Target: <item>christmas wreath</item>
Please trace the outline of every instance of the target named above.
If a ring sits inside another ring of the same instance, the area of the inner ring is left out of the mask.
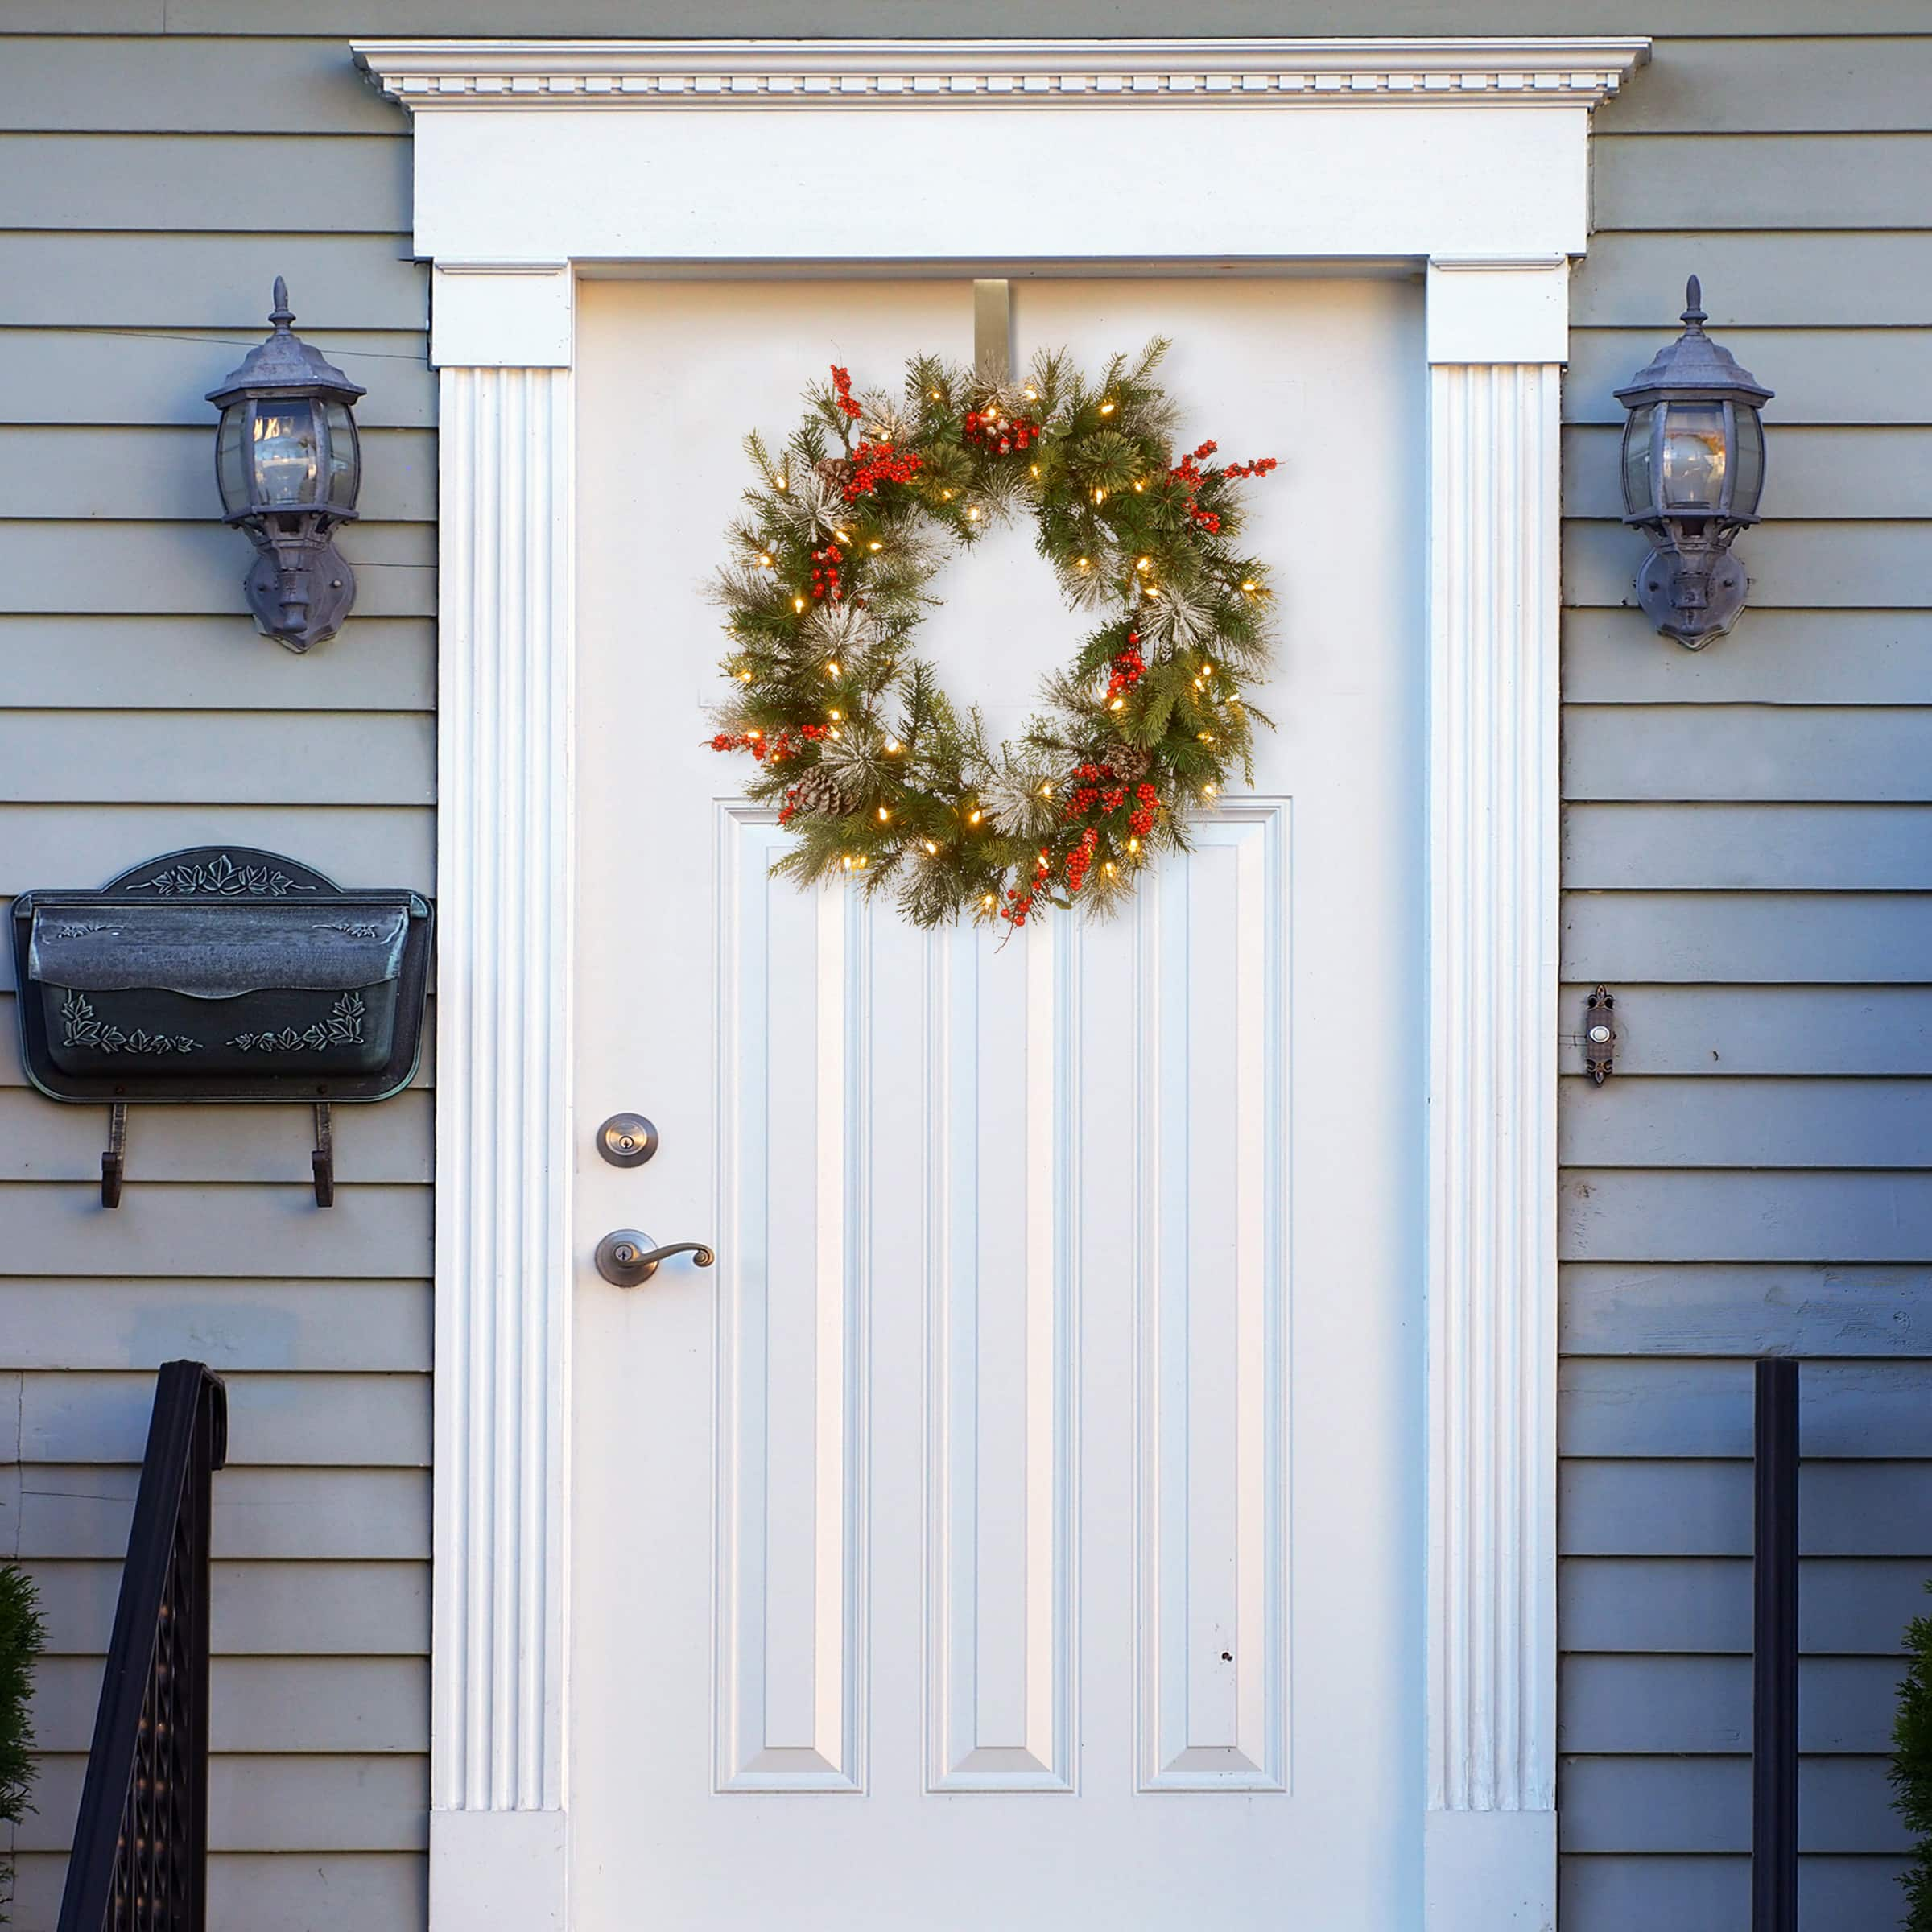
[[[749,797],[774,804],[797,842],[774,869],[806,882],[851,874],[869,891],[890,884],[907,918],[925,927],[966,916],[1019,927],[1045,905],[1117,906],[1154,856],[1186,845],[1190,820],[1212,804],[1237,765],[1250,778],[1253,729],[1269,721],[1239,695],[1270,663],[1266,569],[1241,550],[1237,483],[1273,469],[1274,458],[1214,466],[1212,441],[1174,456],[1171,403],[1154,378],[1167,344],[1156,340],[1136,359],[1118,357],[1089,382],[1061,353],[1041,356],[1023,382],[989,380],[923,357],[908,364],[902,400],[854,390],[844,368],[808,392],[806,418],[777,456],[755,433],[745,445],[758,475],[729,535],[733,555],[716,586],[729,619],[730,700],[718,708],[712,748],[757,761]],[[951,704],[932,665],[912,654],[914,635],[946,552],[1024,510],[1070,605],[1100,616],[1069,667],[1046,680],[1043,709],[1016,742],[989,744],[977,713]]]

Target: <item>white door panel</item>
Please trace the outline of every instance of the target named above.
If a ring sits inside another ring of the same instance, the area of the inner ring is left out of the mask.
[[[582,1271],[576,1296],[572,1831],[573,1922],[584,1932],[750,1927],[1158,1932],[1237,1922],[1332,1932],[1397,1932],[1417,1923],[1420,1816],[1420,1158],[1422,372],[1418,299],[1406,283],[1250,280],[1018,283],[1022,348],[1067,343],[1087,361],[1166,332],[1186,438],[1283,461],[1253,493],[1252,543],[1276,563],[1283,638],[1257,781],[1146,881],[1129,915],[1104,927],[1054,914],[1013,936],[907,929],[888,906],[770,879],[786,835],[733,796],[733,767],[704,745],[720,633],[703,591],[745,479],[739,437],[791,427],[803,385],[835,361],[883,382],[918,349],[970,351],[965,283],[588,283],[579,316],[578,1251],[615,1226],[716,1245],[715,1269],[675,1261],[631,1291]],[[1019,530],[947,568],[921,646],[1005,733],[1081,633]],[[624,1107],[651,1115],[663,1144],[648,1166],[617,1171],[589,1151],[596,1122]]]

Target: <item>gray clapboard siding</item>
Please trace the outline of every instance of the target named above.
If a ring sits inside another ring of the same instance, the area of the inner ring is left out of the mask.
[[[1559,1482],[1559,1540],[1565,1556],[1749,1556],[1752,1548],[1752,1480],[1748,1462],[1570,1459],[1563,1464]],[[1922,1462],[1806,1462],[1801,1472],[1801,1552],[1811,1556],[1932,1559],[1932,1468]]]
[[[417,1658],[278,1657],[213,1659],[210,1675],[210,1748],[214,1752],[328,1754],[344,1752],[420,1752],[427,1749],[427,1664]],[[45,1751],[85,1752],[90,1739],[104,1669],[101,1659],[57,1657],[45,1659],[36,1673],[32,1712],[37,1742]]]
[[[1626,611],[1606,609],[1565,612],[1563,674],[1565,697],[1571,703],[1920,705],[1932,687],[1932,614],[1924,611],[1789,612],[1756,609],[1748,611],[1725,649],[1692,653],[1664,647]]]
[[[1698,215],[1707,229],[1918,229],[1926,223],[1925,181],[1932,172],[1932,138],[1922,133],[1702,134],[1624,138],[1605,130],[1593,147],[1594,214],[1599,229],[1675,231],[1682,219],[1686,183],[1703,179],[1723,183],[1723,193],[1707,198]]]
[[[23,712],[0,714],[0,764],[8,770],[14,797],[35,802],[426,805],[433,799],[434,721],[419,714],[340,712],[181,713],[176,730],[166,729],[166,714],[131,712]]]
[[[1932,233],[1685,232],[1669,233],[1597,233],[1571,281],[1571,320],[1575,328],[1674,332],[1686,273],[1700,272],[1711,326],[1729,339],[1732,328],[1924,327],[1926,318],[1924,291],[1932,283]],[[1772,386],[1777,386],[1776,376],[1760,369]]]
[[[347,886],[398,886],[434,892],[434,815],[427,807],[155,806],[123,804],[109,806],[0,805],[0,894],[9,895],[39,886],[100,884],[151,854],[204,844],[242,844],[294,854]]]
[[[1558,1747],[1563,1752],[1705,1755],[1748,1752],[1751,1732],[1751,1661],[1747,1657],[1601,1656],[1568,1657],[1562,1677]],[[1800,1662],[1799,1740],[1804,1752],[1875,1756],[1889,1752],[1900,1666],[1886,1659],[1808,1657]]]
[[[1567,1261],[1790,1260],[1807,1261],[1901,1261],[1919,1258],[1932,1246],[1932,1172],[1755,1172],[1713,1170],[1571,1169],[1563,1175],[1559,1192],[1559,1251]]]
[[[429,1484],[427,1472],[411,1469],[241,1469],[224,1472],[214,1513],[211,1550],[217,1558],[308,1560],[427,1561],[430,1554]],[[25,1559],[123,1558],[139,1471],[136,1468],[42,1464],[25,1473],[14,1468],[17,1554]]]
[[[231,613],[253,554],[246,537],[213,522],[195,525],[50,519],[0,522],[0,609],[23,613],[119,613],[158,606],[175,613]],[[436,548],[431,526],[358,522],[342,531],[337,547],[357,574],[357,613],[371,617],[426,617],[434,614]]]
[[[1559,1452],[1576,1458],[1748,1458],[1752,1454],[1754,1369],[1750,1361],[1574,1357],[1564,1360],[1560,1376]],[[1859,1360],[1803,1364],[1800,1373],[1804,1455],[1811,1460],[1932,1459],[1932,1405],[1925,1399],[1925,1372],[1917,1361]]]
[[[107,324],[117,311],[106,308],[73,327],[24,327],[10,308],[0,332],[0,419],[15,424],[180,425],[209,430],[216,415],[204,397],[266,332],[259,320],[225,331],[200,320],[174,327]],[[369,392],[357,406],[357,423],[363,428],[434,427],[436,386],[419,324],[399,328],[332,329],[316,325],[301,316],[301,334]]]
[[[0,615],[0,685],[10,704],[39,710],[296,711],[299,710],[429,711],[436,702],[435,631],[430,619],[372,617],[358,612],[324,652],[311,653],[301,678],[289,681],[281,648],[262,639],[247,615],[212,614],[189,617]]]
[[[1914,895],[1814,893],[1798,904],[1776,894],[1666,892],[1569,893],[1563,905],[1563,975],[1569,980],[1738,983],[1909,984],[1932,978],[1932,906]]]
[[[1750,1654],[1752,1645],[1752,1566],[1749,1558],[1631,1558],[1566,1557],[1558,1567],[1559,1612],[1568,1649],[1575,1652]],[[1925,1608],[1926,1572],[1922,1559],[1810,1558],[1801,1564],[1800,1641],[1807,1653],[1901,1657],[1901,1633]]]
[[[1814,492],[1818,484],[1806,477],[1812,441],[1829,428],[1923,425],[1932,417],[1932,400],[1920,375],[1932,337],[1932,328],[1847,327],[1836,328],[1724,329],[1724,345],[1777,392],[1765,411],[1776,452],[1768,464],[1763,511],[1771,517],[1806,514],[1801,503],[1787,500],[1787,486],[1797,477]],[[1613,392],[1648,361],[1661,340],[1674,332],[1681,297],[1666,299],[1666,313],[1639,327],[1575,328],[1570,337],[1571,360],[1563,382],[1563,420],[1573,427],[1600,426],[1620,432],[1625,414]],[[1609,488],[1602,514],[1621,517],[1619,477],[1614,460],[1606,475],[1592,477],[1597,489]],[[1887,518],[1914,514],[1897,494],[1887,493],[1870,513]],[[1860,487],[1869,492],[1887,480],[1884,473],[1863,478]],[[1835,504],[1823,513],[1834,517],[1851,514]]]
[[[221,231],[320,233],[340,231],[405,233],[411,226],[411,143],[406,130],[391,128],[382,134],[320,141],[308,134],[177,135],[87,133],[0,134],[0,229],[147,233],[164,229],[185,209],[195,211],[197,225]]]
[[[1909,607],[1918,602],[1932,575],[1932,525],[1909,522],[1838,525],[1790,521],[1765,524],[1740,539],[1736,553],[1749,571],[1755,608],[1827,609]],[[1573,606],[1620,605],[1633,598],[1633,578],[1646,551],[1645,541],[1619,522],[1572,521],[1566,526],[1563,550],[1565,595]]]
[[[1572,1091],[1559,1126],[1559,1159],[1567,1165],[1604,1167],[1913,1168],[1932,1166],[1932,1082],[1713,1076],[1613,1079],[1600,1092]]]
[[[417,1656],[427,1651],[430,1567],[419,1562],[265,1561],[219,1562],[211,1569],[211,1649],[216,1655]],[[102,1657],[109,1645],[121,1574],[118,1562],[37,1562],[27,1567],[39,1596],[48,1629],[49,1654]]]
[[[1827,1265],[1698,1262],[1689,1264],[1578,1264],[1567,1269],[1561,1307],[1560,1340],[1566,1352],[1583,1355],[1751,1357],[1782,1354],[1817,1358],[1922,1358],[1932,1352],[1932,1273],[1922,1261],[1907,1265]]]
[[[231,1372],[226,1377],[229,1408],[229,1467],[372,1468],[430,1466],[429,1418],[425,1389],[418,1377],[349,1374],[267,1374]],[[27,1464],[138,1463],[144,1451],[152,1402],[153,1377],[142,1373],[34,1372],[10,1377],[9,1406],[16,1414],[16,1459]]]
[[[1635,84],[1599,113],[1598,128],[1604,134],[1922,130],[1932,125],[1932,39],[1923,38],[1739,40],[1679,38],[1673,30],[1657,56]]]
[[[1818,520],[1932,518],[1932,431],[1919,423],[1897,424],[1884,417],[1820,427],[1794,423],[1781,390],[1776,440],[1777,460],[1768,471],[1762,505],[1768,517]],[[1623,419],[1620,409],[1613,420],[1569,422],[1563,432],[1563,506],[1566,515],[1616,521],[1624,514],[1618,469]],[[1923,414],[1932,403],[1914,378],[1872,403]],[[1856,337],[1839,336],[1838,342],[1889,343],[1905,332],[1866,332]],[[1606,383],[1627,380],[1635,364],[1617,376],[1614,357],[1606,357]],[[1748,628],[1757,634],[1762,613],[1754,613]]]
[[[233,1932],[315,1932],[317,1927],[353,1926],[356,1932],[421,1932],[427,1915],[425,1860],[418,1854],[332,1852],[324,1858],[308,1851],[274,1855],[213,1853],[208,1868],[208,1924]],[[28,1854],[18,1860],[14,1910],[20,1932],[47,1932],[57,1918],[66,1859],[60,1854]],[[291,1835],[304,1835],[291,1819]]]
[[[1920,986],[1817,987],[1633,985],[1626,980],[1618,985],[1616,1068],[1620,1074],[1728,1077],[1750,1075],[1920,1076],[1932,1073],[1932,989]],[[1565,1024],[1566,1067],[1565,1104],[1585,1104],[1596,1096],[1567,1083],[1580,1081],[1580,1041],[1590,986],[1575,982],[1560,989],[1558,1009]]]
[[[1704,1932],[1747,1924],[1752,1902],[1749,1860],[1741,1856],[1566,1856],[1558,1908],[1563,1932]],[[1895,1859],[1810,1857],[1800,1860],[1798,1903],[1801,1923],[1847,1931],[1882,1932],[1897,1922],[1903,1897],[1897,1880],[1905,1861]]]
[[[1932,888],[1932,807],[1920,804],[1754,804],[1618,802],[1571,804],[1563,814],[1563,877],[1571,890],[1613,890],[1657,886],[1712,890],[1923,890]]]
[[[314,1757],[254,1754],[218,1757],[211,1764],[208,1797],[209,1846],[212,1852],[422,1850],[427,1847],[427,1761],[418,1756],[368,1755]],[[79,1753],[45,1757],[36,1793],[37,1810],[20,1831],[21,1850],[64,1852],[69,1845],[87,1760]],[[305,1843],[293,1843],[291,1831],[298,1832]]]
[[[119,326],[252,330],[261,335],[274,278],[285,275],[303,328],[421,330],[427,324],[427,270],[405,258],[411,245],[406,235],[317,236],[299,232],[276,234],[76,234],[19,231],[0,233],[0,286],[8,289],[8,320],[17,325],[48,328],[99,326],[109,317]]]
[[[1572,1757],[1565,1763],[1567,1804],[1558,1818],[1563,1849],[1574,1852],[1748,1853],[1751,1848],[1751,1769],[1748,1758],[1682,1758],[1662,1765],[1630,1757]],[[1800,1766],[1800,1851],[1823,1854],[1870,1853],[1901,1855],[1910,1849],[1910,1840],[1890,1806],[1886,1763],[1877,1757],[1814,1757]]]
[[[0,426],[0,517],[33,520],[96,519],[117,522],[172,519],[203,524],[219,516],[221,506],[213,474],[211,406],[205,421],[176,426]],[[436,489],[436,441],[431,430],[370,427],[361,435],[365,475],[357,503],[361,518],[373,523],[435,521]]]

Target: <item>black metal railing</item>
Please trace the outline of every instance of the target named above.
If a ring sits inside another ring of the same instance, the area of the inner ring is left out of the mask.
[[[59,1932],[203,1932],[205,1926],[208,1705],[208,1583],[212,1476],[225,1460],[227,1417],[225,1385],[203,1363],[180,1360],[163,1364],[159,1373],[125,1567],[58,1925]]]
[[[1757,1364],[1754,1458],[1752,1932],[1796,1932],[1798,1922],[1798,1478],[1800,1449],[1798,1364],[1794,1360],[1762,1360]]]

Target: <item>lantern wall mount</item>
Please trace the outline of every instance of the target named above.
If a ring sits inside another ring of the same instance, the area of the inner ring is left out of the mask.
[[[335,529],[355,518],[360,477],[359,442],[352,408],[365,391],[293,332],[285,280],[275,279],[271,332],[207,398],[221,408],[215,469],[226,522],[246,532],[258,552],[244,583],[259,630],[298,654],[334,634],[353,605],[354,575],[331,540]]]
[[[1694,275],[1687,282],[1684,332],[1615,395],[1629,412],[1622,448],[1621,477],[1627,523],[1650,535],[1655,546],[1637,574],[1638,601],[1661,633],[1695,650],[1730,630],[1746,605],[1748,581],[1742,565],[1729,554],[1737,532],[1755,522],[1765,469],[1760,407],[1774,395],[1705,332],[1699,279]]]

